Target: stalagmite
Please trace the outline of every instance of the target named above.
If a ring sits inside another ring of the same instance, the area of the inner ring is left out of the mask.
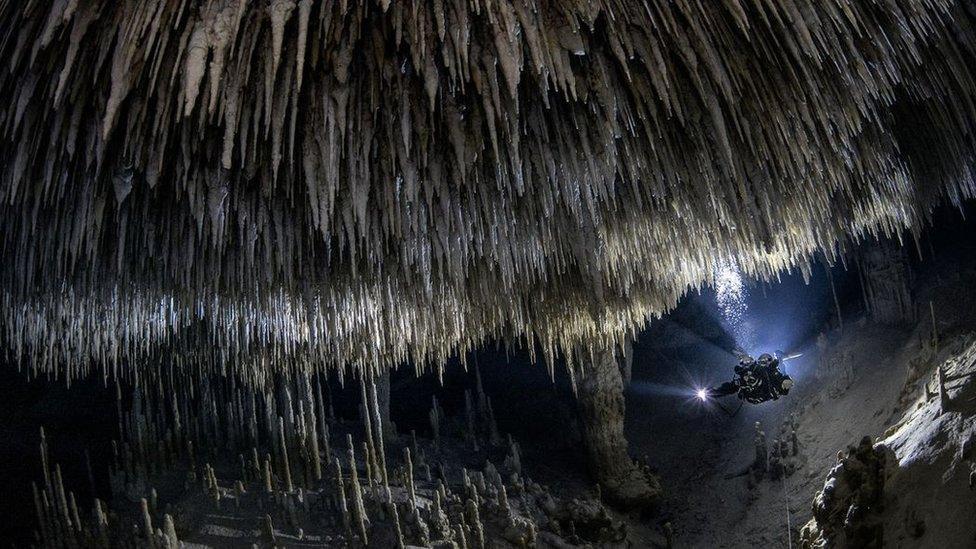
[[[367,479],[371,484],[375,482],[382,482],[382,477],[380,471],[379,459],[377,455],[376,437],[374,435],[374,408],[367,389],[367,381],[364,375],[360,380],[361,398],[360,411],[365,431],[365,442],[364,459],[366,463]]]
[[[411,506],[416,506],[417,499],[414,478],[413,463],[411,457],[411,453],[409,448],[404,448],[403,451],[405,467],[404,477],[406,482],[407,490],[409,496],[408,500]]]
[[[387,416],[384,421],[380,401],[377,392],[376,384],[371,382],[369,394],[371,400],[369,404],[369,409],[373,415],[373,421],[376,431],[374,439],[376,444],[376,460],[380,470],[382,482],[385,488],[389,490],[389,481],[386,463],[385,449],[385,445],[384,441],[387,437],[384,431],[385,427],[383,422],[389,423],[388,410],[387,411]],[[388,406],[388,379],[387,381],[387,408]]]
[[[470,390],[465,390],[465,410],[466,428],[465,435],[471,444],[472,448],[475,452],[479,452],[478,437],[478,432],[476,427],[475,414],[472,402],[471,394]]]
[[[435,445],[438,446],[440,442],[441,421],[443,414],[438,404],[436,396],[432,396],[432,406],[429,412],[429,419]]]
[[[274,491],[272,474],[271,467],[271,459],[270,455],[267,455],[264,461],[263,473],[264,485],[265,492],[269,494]]]
[[[46,489],[48,492],[52,492],[52,484],[50,474],[50,466],[49,459],[46,436],[43,426],[39,428],[40,434],[40,444],[39,446],[40,450],[41,466]]]
[[[83,527],[81,523],[76,501],[73,492],[69,492],[69,508],[71,513],[70,517],[72,526],[77,533],[81,533],[83,531]]]
[[[491,399],[487,397],[486,401],[485,420],[489,443],[493,446],[499,446],[502,441],[498,428]]]
[[[279,442],[282,458],[281,458],[285,481],[285,488],[288,493],[292,492],[294,488],[293,485],[286,438],[284,420],[280,415],[279,418]]]
[[[916,305],[911,291],[912,275],[904,250],[888,239],[883,239],[862,247],[860,261],[863,288],[867,298],[867,308],[875,321],[887,324],[895,324],[913,322],[916,317]]]
[[[367,442],[363,442],[361,449],[364,456],[364,460],[365,471],[367,479],[367,483],[371,489],[374,489],[379,482],[376,477],[380,476],[371,463],[371,461],[365,458],[370,453]]]
[[[508,443],[509,451],[505,461],[507,467],[511,468],[514,473],[521,474],[522,470],[520,451],[518,443],[514,441],[514,440],[510,434],[508,436]]]
[[[610,348],[599,352],[591,363],[583,366],[578,384],[578,400],[585,448],[591,471],[608,499],[627,506],[644,506],[658,499],[660,489],[656,480],[643,473],[629,456],[623,430],[625,413],[622,378],[615,350]]]
[[[485,537],[483,525],[482,525],[476,498],[466,500],[465,509],[469,523],[470,522],[472,530],[474,534],[474,546],[478,549],[485,549]]]
[[[366,526],[368,521],[363,503],[361,487],[359,483],[357,468],[353,444],[351,435],[347,435],[348,453],[348,458],[350,470],[350,479],[349,486],[352,497],[352,501],[353,515],[361,542],[365,545],[368,543],[367,530]]]
[[[395,443],[396,435],[396,431],[390,415],[390,390],[391,372],[385,371],[381,374],[376,376],[374,380],[374,389],[379,418],[380,429],[383,435],[384,442],[388,444]]]
[[[47,518],[41,498],[40,493],[35,482],[31,482],[35,509],[35,515],[40,526],[40,531],[42,539],[46,539],[49,535],[49,527],[47,523]]]
[[[54,477],[54,492],[53,494],[56,499],[58,513],[60,523],[66,531],[71,528],[71,521],[67,501],[66,492],[64,488],[60,465],[56,465]]]
[[[278,540],[270,514],[266,514],[262,522],[262,540],[266,543],[276,546]]]
[[[338,504],[343,526],[343,530],[348,537],[352,537],[352,521],[347,501],[345,484],[343,480],[341,465],[338,457],[335,457],[333,465],[336,475],[336,491],[338,499]]]
[[[949,410],[950,401],[946,385],[945,365],[941,364],[937,366],[937,379],[939,402],[939,412],[944,413]]]
[[[235,507],[239,510],[241,501],[245,495],[246,491],[243,481],[237,480],[234,484]]]
[[[832,273],[829,266],[825,264],[824,267],[833,299],[835,312],[837,321],[837,328],[841,331],[843,331],[844,323],[839,299],[837,293]]]
[[[144,498],[140,498],[140,506],[142,518],[142,533],[145,540],[152,540],[154,532],[152,525],[152,519],[149,510],[147,500]]]
[[[316,481],[322,480],[322,465],[319,441],[319,436],[316,418],[316,414],[310,377],[306,375],[303,379],[305,390],[301,403],[305,419],[305,423],[304,427],[308,441],[308,457],[311,461],[312,472]],[[328,442],[326,442],[326,460],[331,461]],[[328,437],[326,429],[324,436]]]
[[[96,536],[99,542],[104,546],[108,545],[108,518],[104,510],[102,501],[96,497],[93,511],[95,527],[97,533]]]
[[[389,502],[388,504],[389,508],[389,512],[392,517],[395,531],[396,545],[397,549],[404,549],[405,545],[398,511],[395,503]]]
[[[450,533],[450,524],[447,516],[443,510],[442,484],[438,483],[438,488],[434,493],[434,499],[430,514],[430,520],[431,530],[434,538],[446,538]]]
[[[164,533],[167,545],[167,549],[178,549],[181,547],[181,543],[178,538],[172,516],[169,514],[164,514]]]

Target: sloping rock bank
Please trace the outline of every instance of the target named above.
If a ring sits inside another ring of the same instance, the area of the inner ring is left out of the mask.
[[[976,543],[976,382],[976,339],[965,350],[952,357],[932,372],[930,381],[924,384],[920,395],[898,423],[894,425],[874,444],[868,439],[838,455],[838,463],[830,472],[824,487],[814,498],[812,519],[801,532],[802,547],[905,547],[920,548],[973,547]]]

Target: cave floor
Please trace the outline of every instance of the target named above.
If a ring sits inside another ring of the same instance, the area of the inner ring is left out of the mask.
[[[921,343],[931,334],[931,316],[923,315],[914,326],[885,327],[860,319],[849,319],[843,330],[832,331],[823,357],[815,343],[801,349],[803,356],[788,363],[786,370],[797,380],[797,388],[783,399],[758,406],[745,405],[732,417],[713,406],[706,409],[688,399],[630,391],[627,401],[627,436],[634,455],[645,455],[649,464],[658,472],[668,496],[658,523],[672,522],[676,547],[786,547],[797,542],[799,529],[811,518],[811,503],[836,459],[837,453],[866,435],[877,437],[924,401],[924,382],[933,379],[934,367],[975,341],[976,321],[964,280],[972,280],[958,271],[948,278],[939,274],[926,280],[917,298],[936,303],[941,342],[938,351]],[[799,453],[796,471],[779,481],[766,478],[753,487],[744,473],[755,457],[754,424],[760,421],[769,443],[780,434],[780,428],[795,412],[798,425]],[[728,361],[728,356],[717,350],[703,352],[702,361]],[[689,372],[702,369],[692,362],[661,370]],[[672,375],[658,383],[688,384],[688,375]],[[909,379],[910,366],[924,373],[919,379]],[[735,412],[736,401],[725,406]]]

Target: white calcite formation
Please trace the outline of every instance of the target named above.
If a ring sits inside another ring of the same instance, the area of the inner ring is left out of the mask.
[[[0,274],[0,343],[31,368],[72,378],[96,368],[108,374],[166,363],[206,370],[232,366],[258,376],[271,369],[309,369],[345,365],[376,371],[409,360],[429,369],[491,337],[540,346],[549,362],[561,349],[618,347],[637,327],[732,262],[747,276],[772,277],[784,269],[804,268],[815,250],[832,258],[849,237],[916,228],[941,196],[957,200],[972,195],[976,121],[973,5],[966,0],[814,0],[634,1],[436,0],[429,2],[282,0],[189,0],[137,2],[0,1]]]

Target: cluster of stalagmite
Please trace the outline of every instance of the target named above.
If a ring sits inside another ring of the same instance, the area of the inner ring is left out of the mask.
[[[382,398],[374,380],[357,380],[360,403],[358,422],[333,417],[331,385],[317,377],[288,379],[282,376],[263,386],[241,383],[232,376],[211,376],[191,381],[183,375],[166,372],[146,378],[139,386],[116,385],[120,433],[110,468],[111,508],[95,499],[89,521],[88,502],[77,503],[62,481],[59,467],[52,470],[43,430],[41,434],[42,485],[34,488],[40,547],[181,547],[180,542],[213,545],[261,542],[263,546],[365,547],[424,547],[476,549],[491,547],[533,547],[541,536],[552,544],[621,541],[626,533],[599,501],[584,497],[570,501],[551,494],[547,488],[529,479],[522,470],[519,445],[510,437],[504,442],[490,416],[490,401],[476,380],[474,396],[461,417],[449,419],[438,411],[442,437],[437,442],[416,435],[402,436],[383,426]],[[221,528],[229,518],[236,528]]]
[[[441,0],[426,2],[283,0],[185,0],[155,3],[57,0],[46,2],[0,2],[0,148],[0,274],[4,345],[37,368],[119,368],[181,359],[214,368],[231,361],[262,368],[290,362],[382,368],[407,360],[432,366],[491,337],[539,342],[547,357],[574,345],[619,345],[634,327],[667,309],[686,289],[710,282],[716,266],[732,262],[749,275],[764,277],[804,265],[816,249],[832,256],[846,237],[916,227],[936,198],[972,196],[975,108],[973,6],[968,0],[627,1]]]
[[[60,465],[51,465],[47,437],[41,427],[39,451],[43,481],[41,485],[32,484],[35,512],[37,516],[38,534],[42,542],[52,546],[75,547],[82,545],[94,546],[108,542],[108,517],[104,505],[99,499],[95,498],[90,515],[80,513],[77,501],[73,492],[65,488]]]

